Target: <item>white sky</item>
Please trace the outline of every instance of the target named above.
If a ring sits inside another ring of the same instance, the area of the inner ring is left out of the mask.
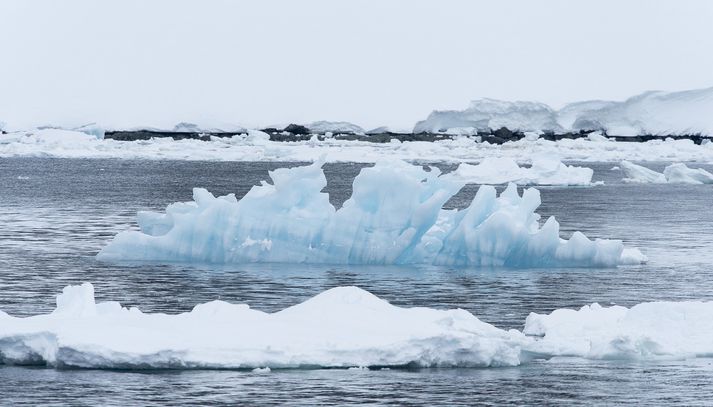
[[[680,90],[713,86],[713,1],[599,0],[594,1],[356,0],[258,0],[252,1],[116,0],[0,0],[0,119],[13,127],[50,124],[70,126],[93,121],[112,127],[145,125],[170,126],[180,121],[238,123],[250,126],[319,120],[347,120],[368,128],[386,124],[407,129],[434,109],[465,108],[469,100],[484,97],[512,100],[538,100],[558,107],[567,102],[586,99],[621,99],[649,89]]]

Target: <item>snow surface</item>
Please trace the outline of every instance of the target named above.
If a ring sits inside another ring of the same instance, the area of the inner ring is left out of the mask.
[[[328,162],[349,162],[372,163],[384,159],[397,159],[413,161],[426,160],[430,162],[467,162],[480,161],[489,157],[502,157],[512,159],[519,163],[531,163],[533,157],[544,155],[556,155],[563,160],[617,162],[624,160],[637,161],[680,161],[713,163],[713,142],[698,146],[689,140],[650,141],[643,143],[632,143],[585,139],[550,141],[533,137],[500,145],[476,142],[477,138],[459,137],[455,139],[432,142],[400,142],[396,140],[384,144],[366,142],[329,139],[323,141],[271,142],[267,134],[254,130],[229,138],[214,137],[211,141],[191,140],[175,140],[163,138],[127,142],[100,138],[80,132],[54,129],[46,129],[0,134],[0,157],[120,158],[125,159],[183,160],[241,161],[276,161],[287,162],[324,160]]]
[[[642,166],[637,165],[627,161],[622,161],[621,167],[627,178],[623,178],[625,182],[640,183],[666,183],[689,184],[713,184],[713,174],[703,169],[693,169],[688,167],[682,163],[676,163],[669,165],[665,168],[663,173],[659,173]]]
[[[511,130],[528,131],[536,130],[553,132],[588,130],[601,130],[612,136],[663,135],[691,135],[700,134],[713,137],[713,88],[672,92],[649,91],[621,102],[605,101],[588,101],[572,103],[557,111],[544,104],[533,102],[508,102],[489,99],[474,100],[467,109],[459,111],[433,111],[426,120],[417,123],[414,128],[414,132],[445,132],[451,128],[472,127],[483,130],[505,127]]]
[[[511,130],[528,131],[546,130],[551,131],[562,131],[556,120],[555,112],[548,106],[542,103],[517,101],[509,102],[486,98],[472,101],[467,109],[460,111],[434,111],[423,121],[416,123],[413,133],[428,132],[444,132],[451,128],[472,128],[480,130],[497,129],[505,127]]]
[[[365,132],[363,128],[357,125],[347,122],[318,121],[307,124],[306,127],[313,133],[321,133],[321,134],[329,132],[336,134],[345,133],[364,134]]]
[[[609,135],[627,136],[632,135],[680,135],[701,134],[713,137],[713,87],[704,89],[675,92],[667,92],[653,91],[634,96],[622,102],[614,102],[603,104],[597,108],[591,105],[582,105],[572,125],[572,130],[585,129],[605,130]]]
[[[357,287],[338,287],[327,290],[299,304],[272,314],[251,309],[247,304],[232,304],[218,300],[197,305],[189,312],[179,314],[143,313],[137,308],[124,308],[117,302],[95,303],[93,285],[85,283],[79,286],[67,286],[57,298],[56,310],[48,314],[17,318],[0,311],[0,364],[13,364],[89,368],[243,368],[258,373],[269,373],[273,368],[366,367],[395,367],[400,366],[451,367],[515,366],[532,360],[563,356],[596,359],[619,359],[638,360],[677,359],[713,356],[713,302],[656,302],[639,304],[629,309],[621,306],[604,307],[594,303],[579,310],[559,309],[547,315],[529,314],[523,331],[498,329],[462,309],[440,310],[421,307],[411,308],[397,307]]]
[[[528,347],[529,351],[545,355],[575,356],[596,359],[628,359],[713,357],[713,302],[690,302],[656,302],[639,304],[629,309],[621,306],[603,307],[596,303],[577,310],[565,309],[554,310],[550,315],[531,314],[527,317],[524,330],[524,334],[542,336],[541,340],[535,342]]]
[[[458,168],[445,176],[475,184],[501,184],[511,182],[521,185],[592,185],[593,170],[590,168],[564,165],[556,156],[541,155],[533,158],[531,167],[520,167],[513,159],[505,157],[489,157],[476,165],[461,163]]]
[[[388,161],[362,170],[354,180],[352,196],[337,211],[322,190],[327,184],[320,162],[308,166],[279,169],[269,172],[273,183],[253,187],[239,202],[233,194],[216,198],[204,188],[193,189],[194,201],[170,204],[164,213],[140,212],[138,216],[140,231],[120,232],[97,256],[100,260],[121,261],[179,261],[221,263],[267,262],[349,264],[412,264],[417,263],[493,267],[610,267],[622,263],[623,243],[617,240],[590,240],[578,231],[568,240],[560,239],[558,222],[550,217],[540,228],[539,215],[534,212],[540,204],[539,190],[529,188],[519,195],[515,184],[510,184],[498,197],[493,186],[481,186],[468,209],[443,211],[442,206],[463,187],[464,182],[440,174],[437,168],[426,169],[398,161]]]
[[[526,337],[517,331],[506,332],[481,321],[465,310],[439,310],[424,308],[399,308],[357,287],[339,287],[328,290],[302,303],[272,314],[251,309],[248,305],[214,301],[195,306],[191,312],[175,315],[141,313],[137,308],[126,309],[116,302],[95,303],[93,285],[87,284],[67,287],[57,298],[57,309],[50,314],[16,319],[0,312],[0,360],[7,364],[46,364],[59,367],[108,368],[255,368],[397,366],[412,364],[420,366],[506,366],[519,364],[520,346]]]

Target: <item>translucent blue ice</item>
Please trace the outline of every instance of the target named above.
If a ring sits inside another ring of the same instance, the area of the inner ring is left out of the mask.
[[[507,267],[607,267],[627,262],[622,242],[618,240],[591,240],[576,231],[568,241],[559,237],[559,225],[553,217],[540,226],[540,217],[535,211],[540,204],[540,192],[533,188],[525,189],[521,196],[513,183],[498,196],[493,186],[482,186],[467,209],[459,210],[442,210],[443,205],[463,187],[461,182],[441,176],[438,169],[427,169],[402,162],[381,162],[370,168],[364,168],[353,182],[353,194],[338,211],[322,191],[327,183],[319,162],[308,166],[278,169],[269,173],[273,183],[254,186],[239,202],[233,194],[216,198],[204,188],[193,189],[194,202],[169,204],[164,213],[140,212],[137,220],[141,230],[120,232],[97,256],[103,260],[230,263],[266,262],[350,264],[408,264],[423,263],[462,266]]]

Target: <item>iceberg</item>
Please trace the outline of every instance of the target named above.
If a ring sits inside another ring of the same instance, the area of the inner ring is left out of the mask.
[[[338,210],[331,204],[327,194],[321,192],[327,183],[320,162],[301,167],[278,169],[269,173],[273,182],[255,186],[239,201],[233,194],[217,198],[205,189],[193,189],[193,202],[169,204],[164,213],[142,212],[138,214],[139,231],[132,230],[119,233],[96,256],[103,261],[133,261],[235,263],[265,262],[343,264],[437,264],[459,266],[502,267],[611,267],[622,263],[623,243],[618,240],[591,240],[576,231],[568,241],[559,237],[559,223],[550,217],[541,227],[535,210],[541,204],[539,191],[530,187],[520,195],[515,184],[511,184],[498,196],[493,186],[481,186],[469,207],[462,210],[443,210],[443,205],[464,186],[464,182],[440,175],[440,171],[398,161],[377,163],[374,167],[364,168],[354,180],[352,196]]]
[[[488,157],[476,165],[464,163],[459,165],[457,169],[446,176],[476,184],[502,184],[511,182],[521,185],[592,185],[593,170],[590,168],[564,165],[558,158],[552,156],[540,156],[533,157],[531,167],[520,167],[513,159],[505,157]]]
[[[197,305],[190,312],[174,315],[142,313],[138,308],[124,308],[117,302],[95,303],[93,285],[86,283],[68,287],[57,298],[57,307],[52,313],[24,318],[16,318],[0,312],[0,363],[88,368],[242,368],[246,369],[265,368],[393,366],[462,367],[512,366],[520,364],[520,346],[526,339],[520,332],[499,330],[461,309],[445,310],[397,307],[357,287],[339,287],[328,290],[302,303],[274,313],[267,313],[251,309],[248,305],[214,301]]]
[[[695,169],[690,168],[682,163],[676,163],[669,165],[665,168],[663,173],[656,172],[645,167],[637,165],[627,161],[623,161],[620,165],[626,176],[624,182],[641,183],[665,183],[688,184],[713,184],[713,174],[701,168]]]
[[[55,310],[50,313],[20,318],[0,311],[0,364],[29,365],[63,368],[164,369],[217,368],[244,369],[263,374],[277,368],[485,367],[516,366],[533,360],[557,357],[639,360],[680,359],[713,356],[713,302],[655,302],[638,304],[632,307],[588,305],[578,310],[558,309],[546,315],[532,313],[527,317],[523,331],[500,329],[461,309],[438,310],[424,307],[404,308],[395,306],[358,287],[338,287],[329,289],[301,303],[273,313],[251,309],[248,304],[233,304],[218,300],[196,305],[191,311],[179,314],[145,313],[136,308],[124,308],[117,302],[95,302],[92,284],[67,286],[57,297]]]
[[[603,307],[596,303],[577,310],[567,309],[556,310],[547,315],[532,313],[527,317],[524,330],[524,334],[542,337],[528,346],[528,351],[536,354],[558,356],[572,356],[593,359],[640,359],[708,357],[713,356],[713,304],[709,302],[688,301],[690,302],[656,302],[639,304],[629,308],[619,306]]]

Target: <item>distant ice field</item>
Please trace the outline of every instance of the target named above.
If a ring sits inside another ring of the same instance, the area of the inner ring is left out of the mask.
[[[373,163],[380,160],[397,160],[460,163],[472,163],[495,157],[511,159],[521,164],[532,163],[533,157],[551,155],[563,160],[595,162],[644,161],[653,162],[657,161],[713,163],[713,141],[699,146],[689,140],[678,140],[639,142],[616,142],[600,136],[570,140],[549,141],[542,139],[523,139],[498,145],[485,142],[477,142],[476,138],[463,136],[450,140],[427,142],[420,141],[402,142],[394,139],[389,143],[375,143],[332,139],[289,142],[270,141],[266,133],[254,131],[228,138],[213,137],[209,142],[192,139],[176,140],[164,138],[135,141],[120,141],[100,138],[77,131],[47,129],[17,132],[0,135],[0,157],[32,157],[171,160],[210,161],[262,161],[281,162],[312,161]]]

